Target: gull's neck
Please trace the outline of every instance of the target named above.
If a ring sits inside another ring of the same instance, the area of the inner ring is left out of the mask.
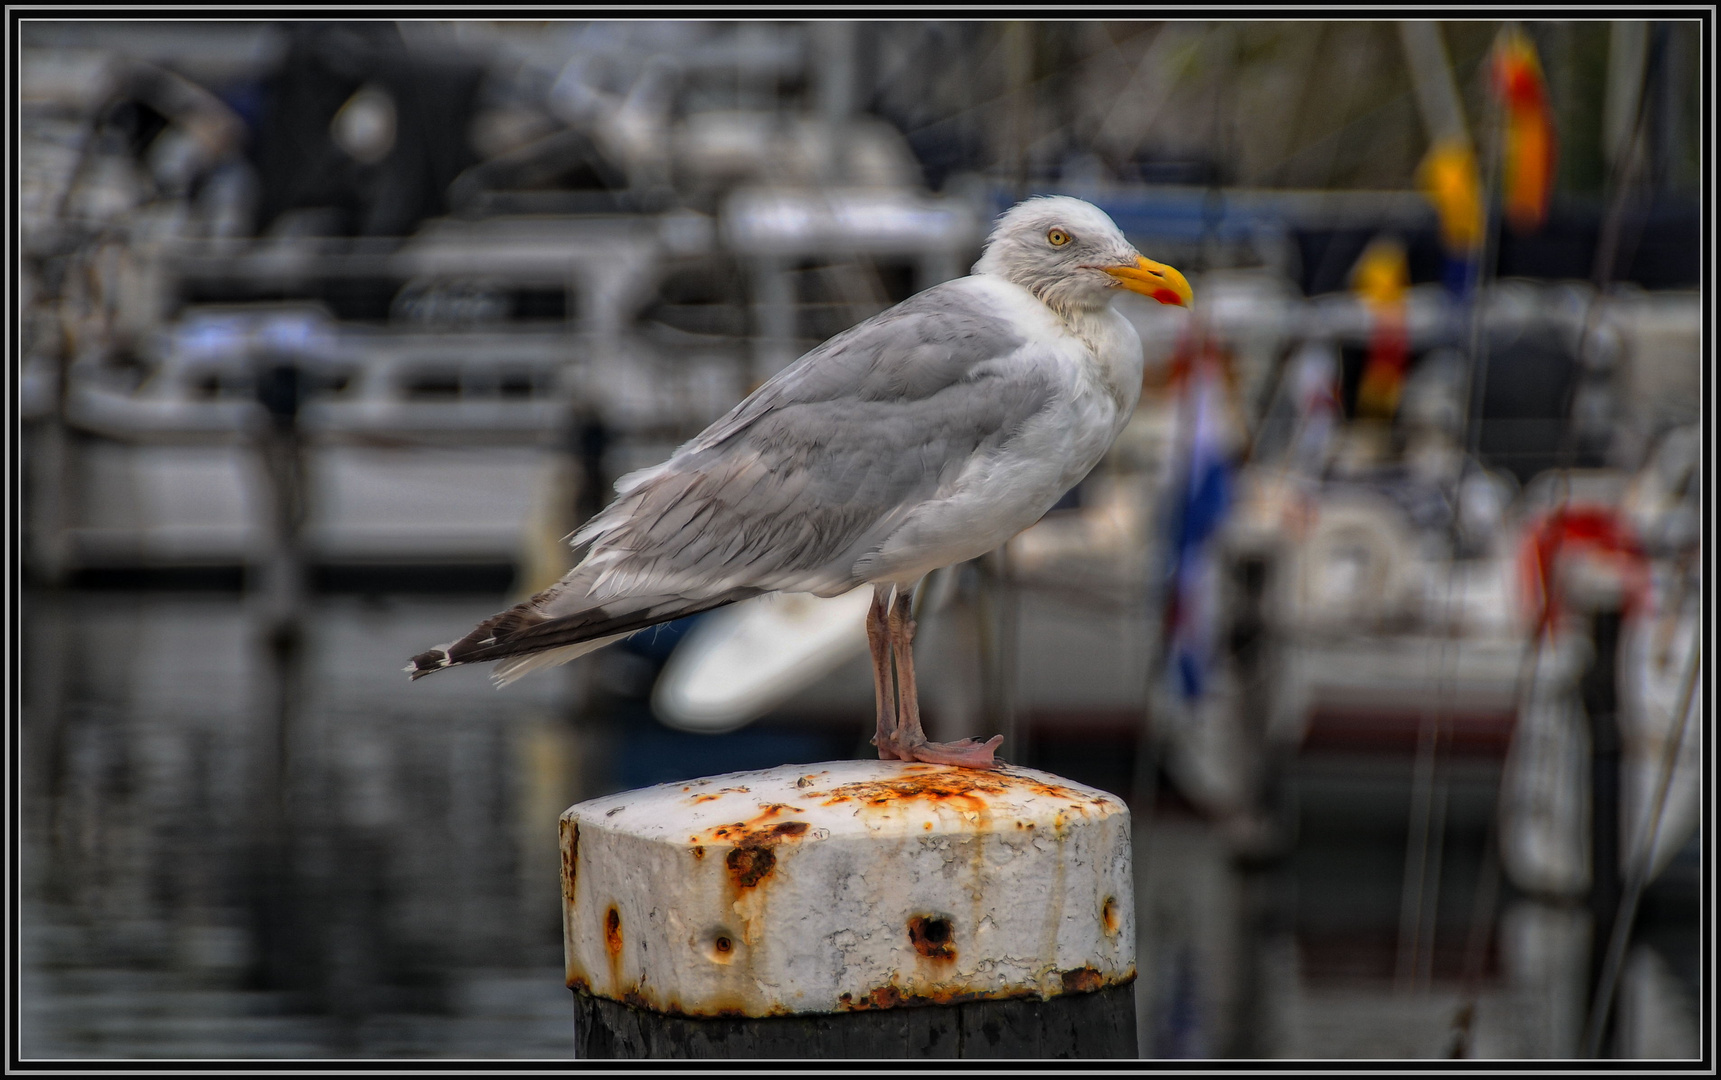
[[[1054,289],[1035,289],[1032,284],[1018,283],[1039,299],[1068,331],[1082,341],[1097,355],[1100,350],[1101,328],[1109,318],[1112,296],[1102,294],[1097,301],[1090,294]]]
[[[1109,302],[1098,306],[1072,306],[1061,310],[1052,304],[1047,305],[1071,334],[1083,342],[1096,357],[1100,358],[1103,351],[1102,342],[1106,341],[1112,312]]]
[[[1074,333],[1086,340],[1088,336],[1081,329],[1094,325],[1096,321],[1104,319],[1112,298],[1109,291],[1096,297],[1085,290],[1056,287],[1068,282],[1043,278],[1028,274],[1011,275],[985,265],[983,260],[974,270],[975,276],[987,276],[1010,282],[1027,291],[1043,304]]]

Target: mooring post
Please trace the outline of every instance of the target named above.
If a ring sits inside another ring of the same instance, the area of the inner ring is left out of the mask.
[[[987,771],[903,762],[840,761],[718,776],[621,793],[573,806],[561,818],[566,974],[576,1002],[576,1056],[596,1058],[1131,1058],[1137,1055],[1134,1006],[1135,950],[1129,816],[1120,798],[1045,773],[1016,767]]]

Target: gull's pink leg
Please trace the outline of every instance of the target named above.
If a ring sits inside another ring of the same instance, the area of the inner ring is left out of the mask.
[[[866,619],[866,627],[873,668],[877,714],[877,730],[873,741],[881,760],[913,760],[897,753],[894,738],[897,725],[896,695],[891,672],[891,648],[888,624],[888,597],[890,585],[875,586],[874,598]]]
[[[891,743],[900,759],[978,768],[993,768],[999,763],[994,760],[994,751],[1002,741],[1001,734],[983,743],[973,739],[944,744],[927,742],[921,725],[912,651],[912,641],[916,626],[912,618],[910,590],[900,590],[890,608],[887,626],[891,646],[895,657],[900,698],[896,728]]]

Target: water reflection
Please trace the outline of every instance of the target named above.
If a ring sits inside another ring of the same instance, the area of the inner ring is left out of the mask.
[[[555,818],[566,805],[607,792],[701,774],[861,754],[871,722],[867,672],[839,672],[787,713],[723,737],[683,734],[657,725],[640,699],[651,646],[493,691],[481,670],[459,669],[409,686],[402,660],[443,628],[463,628],[497,608],[498,597],[314,597],[296,639],[273,639],[260,609],[239,595],[68,592],[27,597],[23,750],[23,1057],[323,1057],[568,1058],[573,1014],[561,981]],[[1032,596],[1023,602],[1023,758],[1130,797],[1135,811],[1142,1055],[1160,1057],[1563,1057],[1577,1052],[1588,958],[1587,913],[1485,888],[1485,850],[1500,768],[1490,759],[1452,760],[1445,774],[1447,819],[1422,942],[1406,968],[1401,924],[1411,761],[1305,752],[1284,764],[1274,829],[1289,842],[1274,856],[1238,857],[1234,838],[1137,770],[1131,735],[1045,710],[1076,614]],[[1622,1050],[1695,1045],[1696,861],[1683,856],[1647,902],[1622,993]]]
[[[311,603],[296,634],[232,595],[70,594],[31,596],[24,738],[26,975],[31,1003],[22,1034],[24,1056],[570,1056],[571,1010],[562,983],[555,819],[568,804],[612,790],[713,771],[852,754],[855,735],[752,729],[714,740],[669,732],[564,670],[497,694],[479,670],[459,670],[410,687],[399,669],[426,636],[493,612],[497,599],[321,598]]]
[[[465,1053],[459,1027],[417,1024],[411,1018],[437,1017],[519,1029],[491,1047],[493,1052],[565,1052],[568,1023],[558,991],[553,875],[530,872],[553,845],[553,809],[542,840],[520,816],[527,806],[553,807],[573,790],[569,756],[541,762],[548,717],[562,715],[566,686],[551,681],[504,699],[473,678],[407,696],[387,678],[416,628],[463,619],[483,602],[323,602],[312,607],[299,640],[282,639],[233,598],[76,595],[32,600],[29,618],[46,632],[28,653],[26,894],[30,899],[31,972],[43,1012],[26,1030],[25,1053],[132,1054]]]

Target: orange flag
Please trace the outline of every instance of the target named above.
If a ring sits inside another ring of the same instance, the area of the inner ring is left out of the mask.
[[[1504,209],[1507,222],[1515,231],[1524,232],[1538,228],[1545,220],[1557,161],[1556,133],[1543,72],[1532,43],[1520,29],[1508,27],[1496,41],[1491,64],[1493,87],[1504,109]]]

